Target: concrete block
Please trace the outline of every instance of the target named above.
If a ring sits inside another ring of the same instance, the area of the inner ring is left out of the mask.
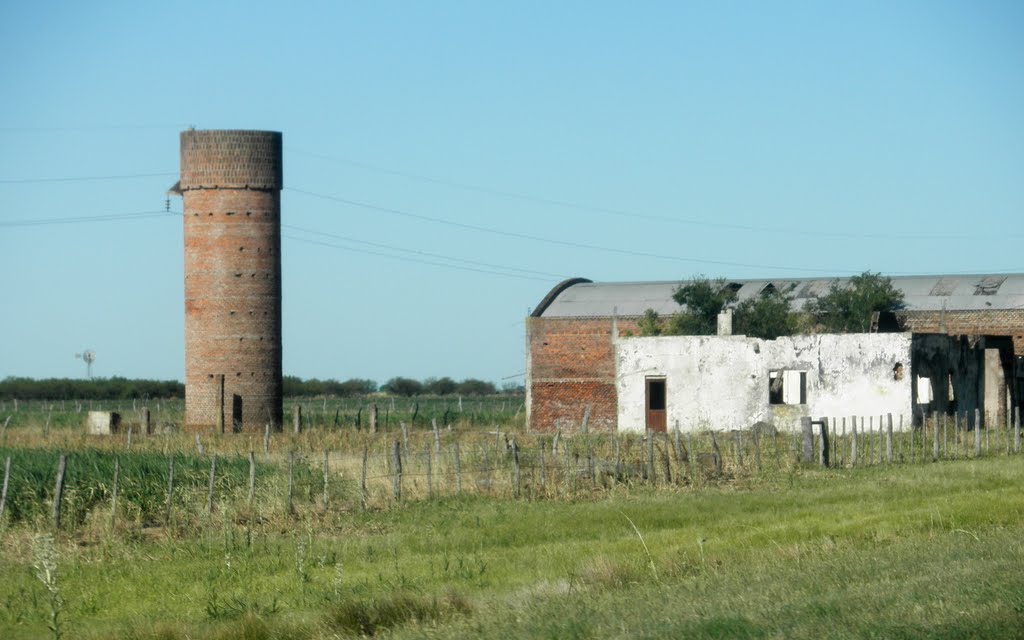
[[[121,416],[117,412],[101,411],[89,411],[87,415],[86,426],[87,433],[90,435],[111,435],[118,432],[121,420]]]

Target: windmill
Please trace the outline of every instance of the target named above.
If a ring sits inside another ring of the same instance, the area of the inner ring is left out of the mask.
[[[90,380],[92,377],[92,370],[91,372],[92,363],[95,361],[96,355],[94,351],[90,349],[86,349],[84,352],[75,354],[75,357],[84,360],[87,366],[87,376]]]

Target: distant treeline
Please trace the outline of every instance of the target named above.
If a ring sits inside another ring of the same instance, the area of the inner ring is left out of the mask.
[[[184,398],[185,388],[184,383],[174,380],[166,381],[124,378],[120,377],[88,379],[55,378],[37,379],[22,377],[8,377],[0,381],[0,400],[22,399],[55,400],[105,400],[163,398]],[[355,397],[381,392],[408,397],[420,395],[446,395],[479,396],[497,394],[498,390],[493,383],[475,379],[466,379],[458,383],[450,378],[429,378],[422,381],[396,376],[380,386],[373,380],[353,378],[345,381],[310,379],[306,380],[293,376],[285,376],[283,382],[284,395],[288,397],[314,397],[318,396]],[[501,393],[522,393],[522,387],[515,385],[504,385]]]
[[[23,377],[9,377],[0,381],[0,400],[21,399],[56,400],[99,400],[161,398],[184,398],[184,383],[174,380],[163,381],[155,380],[130,379],[119,377],[87,379],[54,378],[44,379],[35,379]]]

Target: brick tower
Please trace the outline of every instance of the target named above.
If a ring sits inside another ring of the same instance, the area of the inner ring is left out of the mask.
[[[280,132],[236,130],[190,131],[181,132],[180,182],[176,186],[183,198],[184,232],[186,396],[186,426],[187,430],[262,431],[267,423],[275,430],[282,426],[281,270],[280,253],[280,191],[282,187],[282,137]]]

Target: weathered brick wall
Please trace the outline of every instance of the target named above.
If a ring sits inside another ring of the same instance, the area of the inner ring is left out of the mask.
[[[573,431],[580,428],[587,404],[591,406],[589,430],[611,432],[616,429],[617,415],[614,350],[612,342],[612,320],[608,318],[557,318],[531,317],[527,319],[528,362],[528,410],[530,429],[538,431]],[[635,319],[617,319],[619,331],[637,331]]]
[[[920,333],[944,333],[940,329],[944,323],[946,333],[953,335],[978,335],[1009,336],[1013,339],[1015,355],[1024,356],[1024,308],[1018,309],[981,311],[902,311],[908,330]]]
[[[224,375],[223,411],[226,430],[262,431],[268,423],[279,429],[282,422],[280,210],[281,137],[277,132],[189,131],[182,133],[182,188],[184,204],[185,269],[186,428],[204,431],[217,426],[220,397],[219,375]]]

